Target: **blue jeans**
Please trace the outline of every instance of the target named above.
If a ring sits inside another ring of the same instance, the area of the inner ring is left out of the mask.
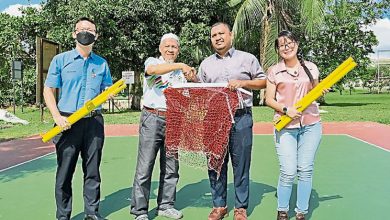
[[[315,156],[321,140],[322,132],[322,126],[321,122],[299,128],[283,129],[279,132],[275,130],[275,137],[276,149],[280,166],[280,172],[277,190],[278,200],[278,211],[289,211],[289,202],[292,190],[293,183],[296,176],[298,177],[297,192],[297,199],[295,212],[306,214],[308,211],[309,201],[312,188],[312,179],[314,160]]]

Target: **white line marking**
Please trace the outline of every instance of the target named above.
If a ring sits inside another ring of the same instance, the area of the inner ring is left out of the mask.
[[[5,168],[1,170],[0,169],[0,173],[5,171],[19,166],[39,159],[49,155],[55,153],[55,151],[53,152],[51,152],[41,156],[35,158],[30,160],[25,161],[15,165]]]
[[[344,135],[355,139],[370,145],[390,153],[390,150],[387,149],[382,147],[368,142],[361,139],[348,134],[323,134],[323,136],[340,136]],[[0,170],[0,173],[5,171],[19,166],[39,159],[54,153],[56,152],[54,151],[52,152],[51,152],[33,159],[26,161],[20,163]],[[255,134],[253,135],[262,136],[269,136],[267,135],[273,136],[273,134]],[[125,137],[123,136],[108,136],[111,137]],[[132,136],[139,136],[137,135],[129,135]]]
[[[344,134],[350,137],[358,140],[365,143],[375,147],[383,150],[387,152],[390,152],[390,150],[389,150],[385,148],[371,143],[363,140],[361,139],[348,134]]]
[[[321,134],[324,136],[347,136],[351,138],[355,139],[372,146],[378,148],[387,152],[390,152],[390,150],[380,146],[374,144],[361,139],[351,135],[347,134]],[[264,135],[262,136],[269,135],[274,135],[272,134],[253,134],[256,135]]]

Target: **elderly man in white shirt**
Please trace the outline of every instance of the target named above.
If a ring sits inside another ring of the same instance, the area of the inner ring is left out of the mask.
[[[152,172],[156,157],[160,149],[160,178],[158,195],[157,200],[157,215],[175,219],[179,219],[183,217],[182,212],[174,208],[176,191],[176,187],[179,177],[178,171],[179,167],[178,161],[173,157],[167,157],[165,152],[166,104],[166,99],[163,92],[166,88],[174,84],[187,82],[186,78],[195,74],[195,69],[183,63],[174,63],[179,53],[179,38],[174,34],[171,33],[163,35],[161,39],[159,49],[161,55],[159,58],[149,57],[145,62],[145,75],[143,85],[143,96],[144,100],[143,104],[143,108],[140,119],[139,140],[137,163],[132,192],[131,207],[130,213],[134,215],[136,220],[148,220],[148,211]]]

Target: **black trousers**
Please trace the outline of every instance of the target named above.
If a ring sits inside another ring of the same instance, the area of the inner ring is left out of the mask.
[[[100,197],[100,185],[101,181],[99,168],[101,160],[104,140],[104,121],[102,115],[99,114],[88,118],[84,118],[73,124],[71,128],[56,136],[53,140],[56,146],[57,162],[57,166],[55,190],[56,206],[57,206],[56,217],[60,220],[69,220],[71,215],[72,203],[72,180],[79,155],[81,155],[84,184],[83,188],[84,206],[84,210],[85,214],[95,214],[98,212]]]

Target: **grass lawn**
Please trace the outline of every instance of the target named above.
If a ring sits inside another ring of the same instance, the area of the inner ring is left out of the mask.
[[[350,95],[346,93],[341,95],[337,92],[327,94],[325,99],[327,104],[320,107],[320,109],[327,112],[322,114],[323,121],[368,121],[377,122],[385,124],[390,124],[390,93],[374,94],[369,94],[365,91],[361,90],[357,90]],[[19,118],[29,121],[30,125],[12,124],[0,121],[0,141],[4,141],[10,139],[25,137],[45,132],[53,126],[53,122],[48,111],[45,111],[44,116],[44,121],[40,122],[40,109],[31,107],[29,108],[25,108],[23,113],[20,108],[17,109],[16,114]],[[105,115],[105,124],[133,124],[138,123],[140,111],[123,111],[125,112],[107,113]],[[273,110],[267,107],[262,106],[253,108],[253,117],[255,122],[269,122],[272,120]],[[8,111],[12,112],[13,108],[9,108]]]
[[[322,114],[323,121],[367,121],[378,122],[384,124],[390,124],[390,93],[374,94],[370,94],[361,90],[357,91],[352,93],[352,95],[346,94],[341,95],[337,92],[328,94],[326,96],[326,105],[319,107],[324,110],[329,112]]]

